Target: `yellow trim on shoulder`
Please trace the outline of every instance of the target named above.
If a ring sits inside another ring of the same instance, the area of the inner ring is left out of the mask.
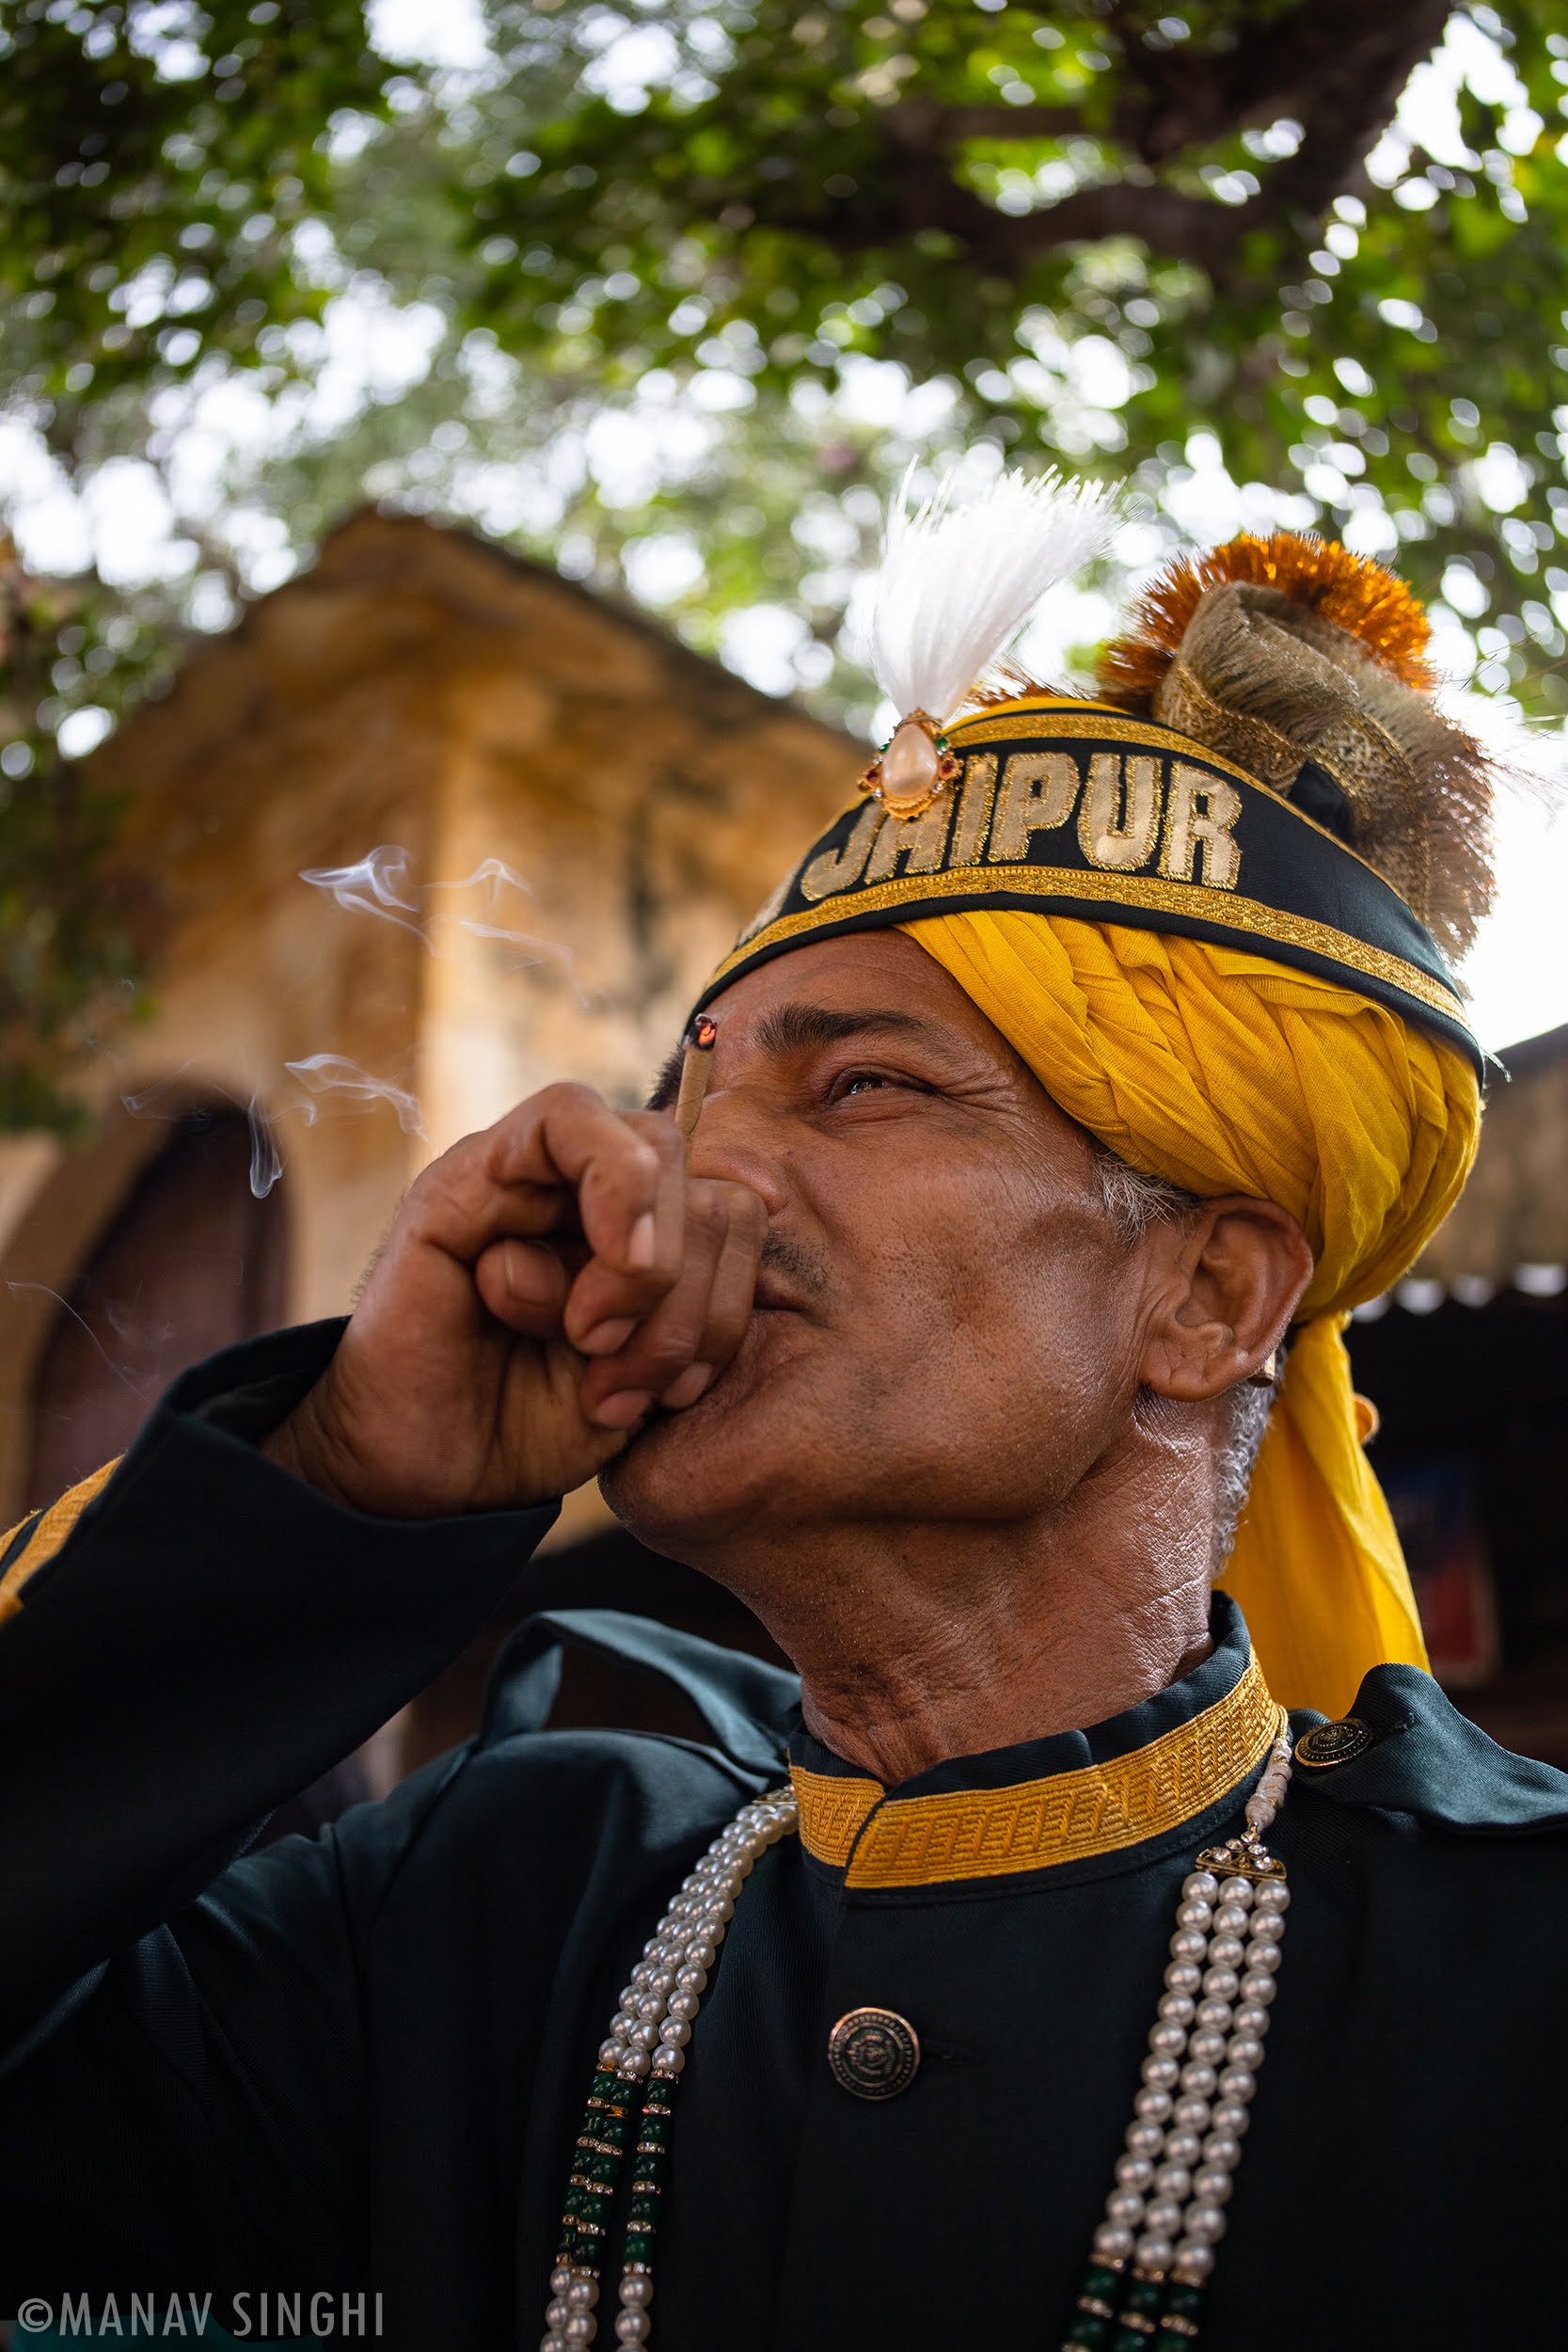
[[[828,925],[916,902],[1006,893],[1021,897],[1066,897],[1107,905],[1106,920],[1115,921],[1117,907],[1139,906],[1168,915],[1185,915],[1247,937],[1237,942],[1264,955],[1270,940],[1308,951],[1400,990],[1448,1018],[1464,1021],[1462,1000],[1416,965],[1335,929],[1201,883],[1177,883],[1154,877],[1037,866],[986,865],[925,875],[895,877],[886,882],[824,899],[816,906],[779,919],[732,952],[716,970],[710,988],[763,950]]]
[[[875,1779],[817,1773],[792,1764],[789,1772],[797,1801],[800,1841],[813,1857],[839,1868],[847,1865],[856,1840],[870,1812],[883,1800],[884,1789]]]
[[[793,1769],[802,1842],[816,1859],[847,1869],[846,1885],[870,1889],[908,1888],[1020,1872],[1093,1858],[1156,1838],[1202,1815],[1238,1788],[1261,1762],[1286,1721],[1253,1658],[1232,1692],[1204,1713],[1128,1756],[1009,1787],[887,1800],[875,1780],[833,1777]]]
[[[29,1578],[60,1550],[86,1509],[102,1491],[123,1457],[117,1457],[68,1491],[37,1517],[33,1531],[23,1549],[0,1580],[0,1623],[20,1610],[22,1589]],[[26,1521],[20,1521],[0,1541],[1,1555]]]

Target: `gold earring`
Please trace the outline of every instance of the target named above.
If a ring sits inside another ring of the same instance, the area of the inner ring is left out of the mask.
[[[1271,1350],[1264,1361],[1250,1375],[1246,1376],[1245,1385],[1272,1390],[1275,1385],[1277,1376],[1277,1350]]]

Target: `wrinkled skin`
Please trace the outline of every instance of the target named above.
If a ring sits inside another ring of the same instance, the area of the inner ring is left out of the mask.
[[[1105,1210],[1093,1148],[940,965],[891,931],[815,943],[744,976],[719,998],[711,1083],[689,1156],[668,1116],[614,1114],[581,1089],[549,1089],[428,1169],[409,1197],[330,1371],[269,1447],[287,1468],[367,1510],[415,1516],[536,1501],[599,1472],[615,1510],[646,1543],[708,1571],[749,1601],[801,1668],[809,1721],[841,1754],[895,1781],[936,1759],[1104,1718],[1161,1687],[1203,1654],[1213,1529],[1213,1458],[1232,1390],[1275,1344],[1311,1272],[1295,1223],[1273,1204],[1227,1198],[1126,1245]]]

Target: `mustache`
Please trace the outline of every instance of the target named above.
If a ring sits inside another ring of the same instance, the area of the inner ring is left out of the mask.
[[[765,1238],[759,1256],[759,1272],[773,1273],[810,1298],[821,1297],[829,1289],[829,1276],[826,1268],[817,1258],[801,1244],[785,1235],[770,1231]]]

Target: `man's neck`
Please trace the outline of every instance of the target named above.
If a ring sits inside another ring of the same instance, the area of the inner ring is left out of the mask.
[[[1164,1690],[1208,1656],[1212,1526],[1205,1513],[1194,1514],[1186,1483],[1151,1478],[1146,1474],[1085,1484],[1064,1510],[1031,1525],[862,1526],[791,1532],[789,1584],[741,1575],[732,1581],[800,1669],[807,1729],[843,1759],[894,1787],[938,1763],[1101,1723]]]

